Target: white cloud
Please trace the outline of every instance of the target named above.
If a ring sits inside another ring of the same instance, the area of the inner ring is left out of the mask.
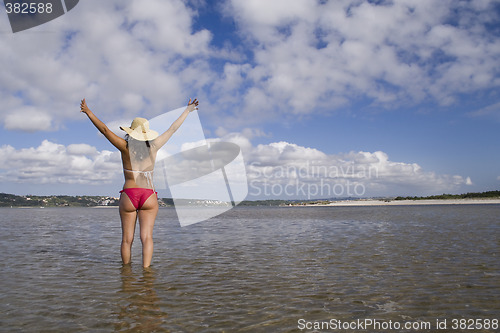
[[[73,144],[66,147],[63,145],[44,140],[39,147],[16,149],[9,145],[0,146],[0,181],[18,183],[47,184],[86,184],[101,185],[110,182],[120,175],[121,165],[119,153],[107,151],[97,151],[95,147],[84,144]]]
[[[86,96],[90,106],[106,120],[141,115],[150,117],[183,104],[190,95],[201,97],[204,111],[220,118],[221,112],[231,114],[220,122],[227,127],[245,126],[285,114],[296,115],[330,111],[359,98],[369,98],[375,104],[390,108],[431,99],[445,105],[454,103],[458,94],[499,87],[500,39],[485,29],[485,24],[498,22],[497,12],[492,9],[494,1],[461,2],[450,0],[410,0],[376,3],[358,0],[319,1],[301,0],[228,0],[222,5],[224,13],[236,21],[236,35],[241,37],[242,43],[218,48],[211,44],[214,32],[193,28],[199,10],[205,10],[207,5],[190,7],[182,0],[163,1],[159,0],[86,0],[62,17],[25,33],[0,35],[0,97],[4,103],[0,112],[5,116],[26,105],[34,105],[49,112],[56,119],[78,118],[78,101]],[[48,130],[47,121],[44,126],[31,126],[29,130]],[[220,70],[212,62],[227,60]],[[5,127],[12,130],[21,128],[4,123]]]
[[[254,81],[243,94],[246,119],[257,110],[264,116],[268,117],[279,112],[296,114],[316,112],[320,109],[332,109],[360,96],[370,97],[375,104],[390,108],[409,103],[415,104],[429,98],[439,104],[448,105],[454,103],[458,93],[468,93],[500,86],[498,64],[500,57],[500,39],[486,31],[485,24],[495,22],[494,1],[482,1],[481,5],[448,0],[442,1],[406,1],[384,2],[377,4],[364,1],[294,1],[232,0],[227,2],[226,13],[236,19],[245,38],[256,45],[251,69],[246,68],[244,75]],[[233,71],[231,76],[224,77],[229,81],[236,82]]]
[[[0,99],[4,100],[0,113],[10,116],[3,122],[5,127],[12,130],[26,130],[17,120],[28,113],[22,109],[25,105],[35,105],[42,110],[50,110],[51,116],[62,120],[79,117],[79,100],[86,96],[88,104],[105,120],[120,117],[132,117],[140,114],[149,117],[183,104],[201,88],[199,82],[213,82],[212,73],[206,64],[212,51],[210,47],[211,33],[207,30],[194,31],[192,27],[196,12],[188,8],[182,0],[165,1],[155,0],[128,1],[116,0],[105,1],[90,0],[79,3],[78,7],[58,19],[23,33],[0,35],[0,65],[2,72],[0,79]],[[48,120],[44,118],[40,124],[27,126],[27,130],[48,130]]]
[[[326,154],[316,149],[309,148],[286,142],[277,142],[253,146],[250,141],[241,134],[229,133],[222,140],[236,143],[241,147],[247,168],[247,173],[250,189],[250,196],[265,198],[277,197],[300,198],[317,198],[361,196],[420,195],[424,195],[455,191],[464,185],[471,185],[471,179],[456,175],[440,175],[430,171],[425,171],[416,163],[408,163],[391,161],[388,155],[382,151],[370,152],[354,152],[335,154]]]
[[[485,107],[475,111],[473,111],[467,114],[471,117],[487,117],[500,121],[500,102]]]
[[[372,152],[354,152],[335,154],[326,154],[316,149],[309,148],[286,142],[276,142],[254,146],[244,134],[228,133],[221,140],[238,144],[242,150],[246,166],[250,199],[279,197],[284,198],[318,198],[356,196],[401,195],[412,195],[433,194],[454,191],[465,185],[472,185],[472,180],[456,175],[439,175],[433,172],[423,170],[418,164],[391,161],[386,153],[380,151]],[[45,140],[37,147],[16,149],[9,145],[0,146],[0,182],[39,184],[87,184],[97,186],[110,183],[121,178],[121,161],[119,153],[105,150],[99,151],[94,147],[86,144],[73,144],[66,146]]]
[[[204,54],[209,53],[208,44],[211,39],[211,33],[207,30],[202,30],[197,32],[191,33],[191,28],[193,17],[195,13],[188,9],[183,1],[177,1],[150,0],[148,1],[133,1],[127,9],[128,18],[132,23],[131,30],[133,35],[138,39],[146,43],[151,47],[155,49],[160,49],[171,53],[189,56]]]
[[[98,152],[96,148],[87,144],[71,144],[67,146],[66,150],[69,155],[86,155],[93,156],[97,154],[98,154]]]
[[[45,131],[52,131],[56,129],[53,125],[52,118],[48,113],[37,109],[38,108],[27,106],[29,107],[21,107],[16,109],[12,111],[12,113],[6,115],[4,119],[4,125],[5,129],[10,130],[19,130],[28,132]]]

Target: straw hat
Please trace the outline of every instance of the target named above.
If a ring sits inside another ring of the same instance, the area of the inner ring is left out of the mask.
[[[147,119],[136,117],[132,122],[130,127],[119,127],[123,130],[131,137],[137,140],[142,141],[149,141],[153,140],[159,136],[158,132],[149,129],[149,123]]]

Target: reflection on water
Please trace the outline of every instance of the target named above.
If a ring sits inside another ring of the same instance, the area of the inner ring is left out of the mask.
[[[121,276],[122,284],[119,307],[120,307],[119,320],[115,325],[115,330],[120,330],[144,332],[159,332],[161,325],[167,320],[167,314],[160,308],[160,300],[155,291],[156,272],[154,268],[144,268],[141,277],[133,273],[131,265],[124,265],[121,269]]]
[[[155,252],[152,267],[146,271],[142,269],[140,242],[135,242],[132,253],[132,265],[121,266],[119,250],[121,234],[117,209],[68,208],[64,209],[0,209],[0,330],[10,332],[56,331],[61,332],[228,332],[297,332],[298,320],[319,321],[334,319],[345,321],[369,318],[397,321],[429,321],[458,318],[498,319],[500,288],[500,205],[475,206],[247,208],[239,207],[211,220],[180,229],[174,209],[161,209],[155,227]]]

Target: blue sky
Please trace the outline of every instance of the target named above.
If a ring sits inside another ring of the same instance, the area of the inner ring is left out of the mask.
[[[65,15],[36,28],[12,34],[6,13],[0,13],[1,116],[0,149],[0,192],[20,194],[91,194],[116,195],[122,184],[119,156],[79,110],[79,99],[86,97],[90,108],[115,131],[136,116],[151,118],[184,105],[191,96],[201,100],[199,115],[207,137],[240,144],[245,161],[249,186],[249,199],[347,196],[351,186],[362,196],[421,195],[498,190],[500,183],[500,161],[498,131],[500,124],[500,1],[407,0],[397,1],[230,0],[222,1],[140,0],[85,0]],[[376,174],[366,175],[365,170],[377,170]]]

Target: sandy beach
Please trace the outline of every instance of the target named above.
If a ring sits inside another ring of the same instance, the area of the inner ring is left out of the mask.
[[[500,204],[500,198],[496,199],[446,199],[424,200],[382,200],[368,199],[350,200],[346,200],[332,201],[328,203],[313,203],[302,205],[303,206],[394,206],[417,205],[456,205],[479,204]]]

